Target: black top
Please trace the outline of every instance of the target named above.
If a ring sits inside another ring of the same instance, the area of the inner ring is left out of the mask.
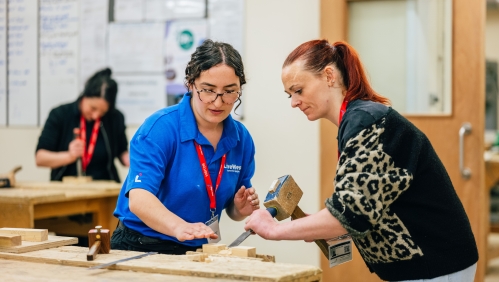
[[[471,226],[462,204],[444,167],[426,136],[409,121],[394,110],[381,104],[368,101],[355,100],[350,102],[339,127],[338,140],[341,153],[335,177],[335,192],[326,202],[327,208],[350,234],[359,251],[370,270],[378,275],[381,279],[391,281],[429,279],[463,270],[477,262],[478,252]]]
[[[123,115],[118,109],[110,109],[101,119],[101,123],[93,156],[87,167],[86,175],[91,176],[97,180],[113,180],[120,183],[120,179],[113,161],[124,152],[128,150],[128,143],[125,132],[126,128]],[[55,152],[67,151],[69,147],[69,143],[74,139],[73,128],[80,128],[80,112],[78,107],[80,99],[75,102],[59,106],[51,110],[40,136],[36,150],[43,149]],[[76,162],[62,167],[56,168],[51,170],[51,180],[62,180],[62,176],[73,176],[77,175]],[[87,122],[87,147],[95,121]]]

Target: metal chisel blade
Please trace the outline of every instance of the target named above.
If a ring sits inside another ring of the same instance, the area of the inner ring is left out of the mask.
[[[157,254],[157,252],[147,252],[149,253],[142,254],[140,255],[127,258],[118,260],[111,262],[103,264],[102,264],[88,268],[88,270],[105,268],[106,267],[122,262],[124,262],[129,260],[138,259],[147,256]]]
[[[250,229],[240,235],[236,240],[229,245],[228,244],[228,248],[237,246],[241,244],[246,238],[250,236],[250,235],[254,232]]]

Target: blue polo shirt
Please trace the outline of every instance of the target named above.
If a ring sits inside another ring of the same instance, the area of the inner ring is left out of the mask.
[[[208,239],[198,239],[190,241],[179,242],[176,238],[159,233],[146,225],[134,214],[130,211],[128,194],[131,189],[138,188],[145,189],[157,197],[169,210],[190,223],[205,223],[211,218],[210,203],[200,163],[195,146],[194,141],[201,145],[208,167],[213,185],[215,186],[222,157],[226,153],[226,160],[220,185],[216,193],[216,213],[220,218],[222,210],[228,207],[233,201],[235,193],[243,185],[247,188],[252,187],[251,181],[255,168],[255,163],[254,159],[255,149],[253,141],[248,131],[240,122],[236,121],[229,115],[223,122],[224,126],[222,136],[217,146],[216,153],[210,143],[199,131],[190,103],[191,96],[188,92],[179,104],[162,109],[147,118],[134,135],[130,143],[130,166],[128,174],[120,193],[114,215],[129,228],[150,237],[173,241],[190,246],[199,246],[206,243]]]

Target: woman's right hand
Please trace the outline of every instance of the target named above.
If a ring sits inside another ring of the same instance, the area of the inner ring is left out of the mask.
[[[189,240],[206,238],[217,239],[218,237],[210,227],[202,223],[189,223],[185,222],[185,224],[181,224],[175,228],[174,232],[174,236],[180,241],[184,241]]]
[[[83,155],[84,147],[84,142],[79,138],[75,138],[74,140],[69,143],[68,151],[71,157],[74,161]],[[73,131],[75,135],[75,136],[79,136],[80,130],[77,128],[76,127]]]

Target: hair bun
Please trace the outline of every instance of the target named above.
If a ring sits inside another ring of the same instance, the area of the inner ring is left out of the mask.
[[[112,73],[112,70],[110,68],[106,68],[102,70],[97,74],[106,76],[108,77],[111,77]]]

